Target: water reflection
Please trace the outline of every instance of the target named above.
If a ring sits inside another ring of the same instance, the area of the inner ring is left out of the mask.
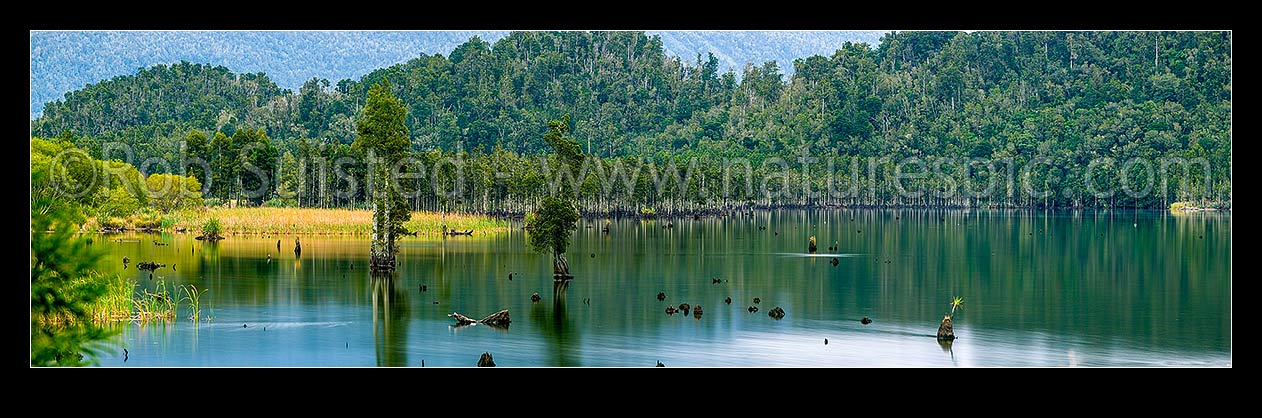
[[[699,220],[648,221],[614,220],[607,235],[599,225],[578,230],[572,245],[575,280],[560,287],[552,281],[550,257],[530,251],[522,231],[443,240],[408,237],[401,245],[398,274],[374,279],[367,273],[367,239],[358,237],[303,237],[304,254],[294,254],[290,238],[276,251],[276,237],[234,236],[216,243],[195,241],[189,236],[160,237],[170,246],[157,246],[152,235],[130,234],[98,241],[110,253],[97,269],[133,280],[143,289],[154,290],[163,275],[168,289],[190,284],[208,290],[202,306],[215,319],[198,327],[184,318],[171,325],[129,326],[122,339],[131,352],[127,366],[420,366],[474,366],[478,353],[491,352],[500,366],[652,366],[656,358],[671,366],[1000,366],[1229,365],[1231,353],[1231,227],[1229,214],[1174,217],[1157,212],[1126,214],[1079,212],[883,210],[757,211],[755,217],[706,217]],[[964,340],[934,348],[934,333],[952,295],[969,299],[955,326]],[[505,308],[519,316],[510,331],[483,326],[452,328],[452,311],[479,318]],[[153,260],[179,269],[161,269],[152,282],[134,265]],[[662,308],[686,302],[694,305],[693,315],[667,317]],[[811,234],[821,242],[814,258],[801,252]],[[777,322],[765,313],[780,305],[789,315]],[[763,298],[759,314],[745,311],[755,296]],[[122,353],[102,365],[123,365]],[[132,267],[123,271],[121,257],[130,256]],[[553,300],[530,301],[532,292]],[[694,317],[697,305],[705,307],[704,317]],[[877,321],[862,325],[864,315]]]
[[[956,361],[953,349],[953,341],[949,340],[937,339],[937,341],[943,352],[948,354],[951,360],[953,365],[958,365]]]
[[[549,365],[562,367],[573,366],[581,366],[579,348],[580,342],[567,311],[567,296],[570,280],[553,281],[552,301],[550,311],[544,304],[532,304],[531,319],[534,325],[547,337]]]
[[[411,311],[406,291],[396,288],[394,274],[371,274],[372,287],[373,321],[373,329],[374,345],[376,353],[377,365],[390,367],[407,366],[407,334]]]

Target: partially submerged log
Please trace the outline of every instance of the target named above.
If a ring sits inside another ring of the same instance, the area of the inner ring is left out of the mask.
[[[950,315],[946,315],[942,321],[937,332],[937,339],[945,341],[953,341],[956,337],[953,332],[952,319]]]
[[[508,309],[505,309],[492,314],[480,320],[473,319],[455,312],[448,315],[457,321],[457,326],[462,326],[475,324],[479,323],[499,327],[504,327],[509,325],[511,321]]]
[[[137,263],[137,267],[142,270],[153,271],[157,269],[165,266],[165,264],[154,262],[142,262]]]
[[[467,317],[456,312],[451,313],[447,316],[454,318],[457,322],[458,326],[474,324],[477,323],[477,320]]]
[[[479,321],[481,323],[496,326],[506,326],[510,324],[511,320],[510,321],[509,311],[505,309],[492,314]]]

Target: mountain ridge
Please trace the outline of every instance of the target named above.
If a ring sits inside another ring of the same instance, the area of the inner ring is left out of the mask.
[[[450,54],[453,49],[475,36],[492,43],[507,35],[510,31],[33,31],[31,36],[31,119],[38,119],[47,103],[85,86],[159,64],[172,65],[182,61],[226,67],[240,73],[265,73],[282,88],[295,90],[312,77],[331,80],[356,79],[374,70],[405,62],[422,54]],[[739,71],[745,63],[759,65],[768,60],[776,60],[781,68],[792,73],[792,59],[830,52],[846,41],[877,43],[884,32],[877,31],[648,31],[650,35],[662,36],[667,53],[687,61],[714,51],[724,70]],[[765,44],[751,48],[748,41],[763,39]]]

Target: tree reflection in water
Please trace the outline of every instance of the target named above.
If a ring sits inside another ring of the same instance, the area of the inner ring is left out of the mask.
[[[531,319],[539,329],[551,347],[552,360],[550,366],[559,367],[581,366],[576,349],[579,343],[575,329],[568,319],[566,300],[566,296],[569,280],[554,281],[553,302],[550,312],[543,304],[533,304],[531,311]]]
[[[407,357],[407,338],[408,322],[410,318],[410,306],[407,300],[407,292],[396,289],[393,274],[372,275],[373,329],[377,366],[393,367],[408,366]]]

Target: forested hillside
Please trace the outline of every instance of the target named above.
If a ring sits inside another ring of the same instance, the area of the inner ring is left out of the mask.
[[[862,191],[825,203],[868,204],[1051,206],[1160,206],[1175,200],[1229,201],[1231,160],[1231,34],[1214,32],[911,32],[887,34],[878,45],[844,43],[832,55],[798,58],[791,78],[775,63],[745,66],[739,74],[722,71],[718,56],[684,59],[667,55],[662,38],[635,32],[514,32],[492,43],[474,37],[446,54],[426,55],[366,74],[360,80],[310,80],[297,91],[282,90],[264,74],[235,74],[222,67],[186,63],[155,67],[88,86],[48,105],[43,116],[32,123],[35,136],[57,137],[68,129],[76,144],[100,156],[100,143],[119,142],[133,146],[135,159],[163,158],[178,172],[180,157],[192,154],[213,161],[236,149],[218,137],[266,142],[278,177],[286,167],[351,156],[356,122],[369,86],[386,79],[408,108],[407,125],[414,149],[430,161],[458,152],[489,173],[532,164],[533,156],[550,150],[541,138],[548,121],[571,115],[572,136],[591,154],[630,165],[676,161],[683,167],[692,156],[702,160],[700,182],[711,196],[692,196],[685,188],[663,196],[638,196],[631,186],[622,200],[603,198],[596,207],[701,201],[715,195],[724,158],[750,160],[759,175],[774,169],[761,164],[769,157],[793,158],[805,150],[819,159],[837,158],[841,178],[812,177],[816,186],[859,184]],[[1118,171],[1141,172],[1145,167],[1121,164],[1136,157],[1157,165],[1165,158],[1204,159],[1211,175],[1195,170],[1189,182],[1169,173],[1166,193],[1091,195],[1089,189],[1118,188]],[[1017,168],[1039,161],[1030,181],[1053,193],[1049,196],[1018,191],[981,196],[947,195],[969,184],[1011,174],[967,172],[961,164],[969,158],[1003,162]],[[531,173],[514,171],[506,180],[481,182],[456,201],[490,211],[501,201],[529,202],[547,190]],[[911,157],[932,161],[955,161],[938,175],[910,181],[918,190],[938,193],[908,198],[893,181],[892,164]],[[311,197],[317,185],[345,180],[309,173],[288,173],[289,187],[275,181],[273,194],[302,188]],[[363,203],[362,193],[348,197],[293,198],[302,205],[351,205]],[[212,196],[230,198],[232,174],[210,184]],[[1113,158],[1098,177],[1087,176],[1091,161]],[[181,146],[186,137],[208,138],[207,146]],[[739,201],[764,198],[748,192],[728,197]],[[885,159],[873,173],[868,170],[869,157]],[[862,170],[850,171],[851,161],[862,161]],[[240,137],[241,128],[260,128]]]
[[[422,54],[447,53],[473,36],[493,42],[507,35],[509,31],[36,31],[31,33],[31,97],[32,119],[41,114],[43,105],[87,84],[135,72],[139,68],[185,61],[226,66],[240,72],[264,72],[282,88],[296,89],[314,76],[334,80],[359,77],[375,69],[403,62]],[[747,62],[759,63],[774,60],[786,65],[796,58],[816,54],[827,54],[846,41],[877,43],[882,31],[655,31],[648,33],[661,36],[668,54],[689,58],[710,52],[718,56],[723,69],[739,69]]]
[[[314,76],[336,79],[357,77],[374,69],[404,61],[421,53],[446,52],[476,35],[496,40],[508,31],[36,31],[31,33],[31,102],[33,117],[41,112],[44,103],[61,98],[65,93],[114,76],[134,73],[136,69],[161,64],[169,65],[183,61],[227,66],[238,72],[264,72],[282,88],[295,88]]]

